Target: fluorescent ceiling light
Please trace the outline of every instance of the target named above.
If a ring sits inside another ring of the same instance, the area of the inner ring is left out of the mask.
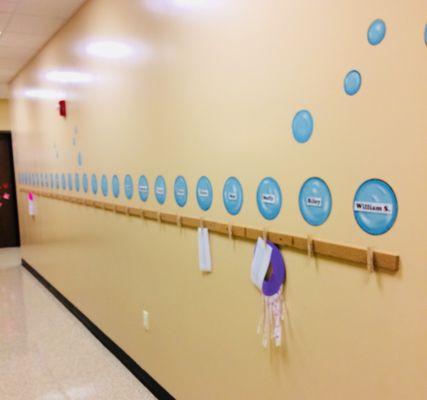
[[[26,89],[24,92],[24,96],[28,98],[40,99],[57,100],[63,99],[65,97],[65,93],[59,91],[47,89],[33,88],[31,89]]]
[[[120,59],[128,57],[134,52],[132,48],[129,44],[119,41],[115,41],[109,40],[107,41],[98,41],[90,42],[86,47],[86,53],[92,56],[101,58],[112,59]]]
[[[93,81],[93,77],[91,74],[87,73],[69,70],[53,70],[46,73],[46,79],[53,82],[66,83],[89,83]]]

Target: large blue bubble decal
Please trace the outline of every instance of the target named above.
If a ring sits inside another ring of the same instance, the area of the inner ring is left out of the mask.
[[[311,225],[318,226],[324,223],[328,218],[330,214],[332,206],[332,199],[330,191],[326,183],[321,178],[313,177],[305,181],[299,193],[299,207],[304,220]]]
[[[229,177],[226,181],[224,185],[223,192],[223,199],[224,205],[227,211],[232,215],[237,215],[240,211],[242,207],[243,203],[243,191],[242,186],[240,182],[237,178],[233,177]]]
[[[145,202],[148,199],[149,195],[149,186],[148,181],[145,175],[141,175],[138,182],[138,191],[140,199]]]
[[[117,198],[119,197],[120,193],[120,183],[119,179],[117,175],[114,175],[112,178],[112,192],[114,197]]]
[[[360,89],[362,81],[361,74],[356,70],[351,70],[353,71],[348,72],[344,80],[344,89],[347,94],[351,96],[355,95]]]
[[[108,195],[108,179],[106,175],[104,173],[101,178],[101,190],[104,197],[107,197]]]
[[[174,194],[175,200],[178,205],[178,206],[183,207],[186,205],[188,197],[188,189],[186,181],[184,177],[183,176],[179,176],[175,179],[174,188]]]
[[[265,177],[260,183],[257,190],[257,202],[258,208],[261,214],[264,218],[268,220],[272,220],[276,218],[279,214],[281,210],[282,202],[282,193],[279,185],[276,180],[270,177]]]
[[[125,177],[124,182],[124,191],[127,199],[132,199],[134,191],[133,180],[132,178],[128,173]]]
[[[213,190],[212,185],[208,177],[202,175],[197,183],[196,192],[196,196],[199,207],[204,211],[209,210],[212,204],[213,200]]]
[[[155,186],[154,188],[155,196],[159,204],[164,204],[166,199],[166,183],[164,177],[160,175],[159,177],[158,175],[155,181]]]
[[[394,224],[398,213],[398,204],[397,199],[393,190],[386,182],[378,179],[372,179],[363,183],[358,189],[355,195],[353,205],[353,210],[355,218],[359,226],[366,232],[372,235],[380,235],[389,231]]]
[[[380,19],[376,19],[376,20],[372,22],[368,30],[367,37],[370,44],[375,46],[382,42],[385,36],[386,32],[386,26],[384,21]]]
[[[311,137],[313,132],[314,125],[313,118],[311,114],[308,110],[300,110],[295,114],[292,124],[292,132],[294,137],[296,141],[300,143],[304,143],[308,141]]]

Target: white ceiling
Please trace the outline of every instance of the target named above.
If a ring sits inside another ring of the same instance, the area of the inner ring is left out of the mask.
[[[7,84],[19,71],[41,48],[68,20],[86,0],[0,0],[0,97],[7,97]]]

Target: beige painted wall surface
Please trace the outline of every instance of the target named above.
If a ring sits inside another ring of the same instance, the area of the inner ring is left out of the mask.
[[[19,202],[24,258],[71,300],[178,399],[305,399],[309,400],[354,399],[427,399],[427,246],[427,219],[422,206],[427,195],[427,114],[427,49],[422,37],[427,13],[427,3],[419,0],[358,2],[304,0],[294,1],[141,1],[91,0],[13,82],[12,117],[17,173],[25,172],[118,174],[121,180],[128,172],[136,180],[141,173],[149,178],[151,194],[146,207],[276,230],[401,254],[402,265],[398,274],[368,274],[365,269],[325,259],[311,260],[302,254],[284,250],[288,274],[286,297],[289,312],[285,325],[285,342],[283,348],[264,351],[256,332],[262,300],[248,278],[253,244],[211,236],[214,272],[206,276],[198,272],[196,233],[46,199],[38,199],[38,217],[29,219],[23,194]],[[383,178],[394,188],[399,200],[399,216],[393,229],[383,236],[369,236],[358,227],[352,213],[352,199],[357,188],[366,178]],[[298,194],[302,183],[310,176],[321,176],[329,185],[334,199],[330,219],[319,228],[306,225],[298,210]],[[267,223],[257,212],[255,194],[258,181],[269,174],[279,180],[283,193],[283,209],[278,219]],[[236,218],[228,216],[222,204],[222,184],[231,174],[240,178],[245,192],[244,208]],[[131,48],[127,58],[103,60],[85,53],[85,46],[100,39],[125,42]],[[293,139],[290,128],[296,110],[308,108],[316,120],[312,139],[302,146]],[[214,204],[208,212],[199,211],[194,194],[195,183],[202,174],[210,177],[214,187]],[[172,193],[173,180],[181,173],[188,179],[190,194],[187,206],[182,211],[175,205]],[[367,27],[378,16],[387,22],[387,36],[379,46],[370,46],[366,39]],[[354,67],[362,72],[362,90],[351,98],[342,89],[344,75]],[[50,82],[45,75],[53,70],[72,71],[88,74],[84,83]],[[163,207],[155,203],[152,187],[156,175],[165,175],[169,195]],[[57,115],[57,99],[67,98],[69,115],[65,121]],[[151,313],[151,330],[145,333],[141,319],[143,307]],[[118,203],[141,205],[138,195],[126,201],[122,188]],[[84,165],[76,163],[80,151]]]
[[[4,99],[0,99],[0,130],[10,130],[11,128],[10,115],[9,116],[10,109],[9,100]]]

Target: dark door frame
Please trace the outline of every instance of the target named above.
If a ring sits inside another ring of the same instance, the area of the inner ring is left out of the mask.
[[[11,188],[14,205],[15,213],[14,219],[14,223],[16,228],[17,236],[17,241],[16,245],[18,248],[21,244],[20,237],[19,220],[18,213],[17,194],[16,181],[15,176],[14,163],[13,152],[12,139],[12,135],[11,131],[0,130],[0,135],[3,136],[9,137],[8,144],[9,144],[10,162],[9,166],[11,174]]]

